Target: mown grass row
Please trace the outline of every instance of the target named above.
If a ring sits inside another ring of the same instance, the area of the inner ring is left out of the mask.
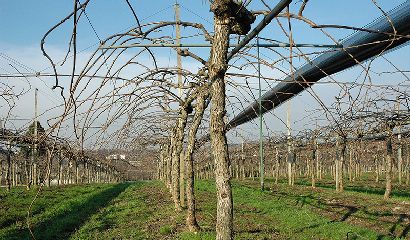
[[[240,183],[235,183],[233,188],[234,202],[234,225],[236,234],[235,239],[406,239],[404,238],[398,238],[377,232],[368,228],[350,224],[342,219],[332,219],[322,215],[317,211],[313,211],[312,207],[315,203],[315,197],[307,198],[303,196],[297,196],[284,192],[280,192],[283,194],[275,194],[269,191],[263,192],[249,184],[246,186]],[[205,216],[215,211],[215,205],[206,203],[200,200],[199,211],[202,221],[199,223],[206,226],[212,225],[212,219]],[[180,239],[215,239],[215,234],[213,230],[206,227],[204,232],[198,234],[194,234],[186,232],[180,234]],[[213,182],[203,181],[197,183],[197,193],[199,198],[205,197],[211,193],[215,193]]]
[[[1,201],[0,208],[0,239],[31,239],[31,233],[38,239],[66,239],[78,228],[93,214],[101,208],[107,205],[111,199],[115,198],[118,194],[128,187],[128,184],[92,184],[94,185],[72,186],[45,188],[39,192],[37,187],[28,191],[23,188],[13,188],[9,194],[3,190],[0,194]],[[27,219],[29,207],[33,201],[30,213],[30,217]]]
[[[196,182],[196,194],[198,214],[198,221],[203,231],[196,233],[188,233],[185,227],[185,212],[175,214],[169,192],[160,181],[148,181],[113,185],[109,184],[57,187],[48,188],[41,191],[33,206],[30,221],[32,232],[37,239],[215,239],[216,208],[215,183],[211,180]],[[392,212],[385,210],[394,206],[395,202],[383,202],[374,194],[356,193],[350,192],[339,194],[330,189],[314,190],[301,186],[289,187],[284,184],[271,185],[272,189],[261,192],[256,181],[233,182],[234,208],[234,221],[235,239],[406,239],[410,225],[406,221],[394,223],[387,221],[381,223],[380,219],[396,217]],[[21,189],[15,189],[10,193],[0,192],[0,239],[29,239],[30,235],[26,222],[27,209],[36,193],[36,189],[28,191]],[[403,238],[394,238],[401,234]]]

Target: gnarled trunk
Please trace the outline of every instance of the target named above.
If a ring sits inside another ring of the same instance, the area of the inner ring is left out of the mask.
[[[196,219],[195,205],[194,184],[193,158],[193,152],[195,145],[196,134],[201,122],[205,108],[205,101],[207,97],[207,94],[200,92],[197,98],[197,103],[196,103],[194,119],[191,127],[189,133],[188,142],[186,151],[185,155],[186,167],[187,179],[186,186],[187,204],[187,208],[188,208],[186,221],[189,231],[194,232],[198,231],[200,229]]]
[[[172,157],[172,193],[173,199],[175,206],[175,211],[182,211],[181,205],[180,198],[180,158],[183,147],[183,143],[184,131],[186,125],[187,117],[187,112],[185,109],[181,108],[176,129],[175,133],[175,137],[174,141],[175,141]]]
[[[225,114],[225,104],[226,98],[224,77],[227,69],[227,55],[229,43],[230,28],[231,20],[229,14],[228,5],[230,1],[222,1],[215,0],[212,5],[211,8],[215,14],[214,19],[214,35],[209,64],[209,77],[211,81],[211,105],[210,132],[212,152],[215,163],[215,177],[217,193],[217,208],[216,239],[221,240],[233,239],[233,204],[230,180],[229,169],[230,162],[229,161],[225,124],[224,120]]]

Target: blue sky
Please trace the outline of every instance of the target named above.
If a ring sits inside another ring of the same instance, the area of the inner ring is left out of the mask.
[[[26,72],[50,72],[50,64],[42,55],[40,49],[40,41],[45,32],[72,11],[74,1],[62,0],[16,0],[10,1],[0,0],[0,53],[12,58],[27,67],[18,67],[19,71]],[[84,63],[91,52],[97,47],[98,37],[102,39],[115,33],[121,32],[135,26],[135,20],[125,1],[121,0],[92,0],[86,10],[87,15],[98,36],[94,32],[87,18],[83,17],[78,27],[78,50],[86,49],[79,56],[79,64]],[[337,24],[361,27],[382,14],[376,7],[372,0],[310,0],[304,15],[318,24]],[[154,21],[172,21],[174,17],[173,5],[176,1],[144,0],[130,0],[142,24]],[[180,0],[182,20],[202,23],[208,30],[212,32],[212,15],[209,11],[209,3],[205,0]],[[62,60],[67,49],[72,27],[72,19],[50,35],[46,42],[46,47],[57,60]],[[319,43],[328,44],[333,43],[317,30],[296,21],[292,21],[295,43]],[[62,102],[57,92],[50,89],[54,80],[50,78],[29,78],[30,83],[40,89],[40,100],[45,103],[42,112]],[[295,121],[302,118],[307,112],[318,105],[305,103],[313,100],[307,93],[295,99],[293,108]],[[18,100],[20,106],[13,111],[16,116],[29,119],[32,115],[31,105],[32,93]],[[408,45],[396,53],[386,55],[402,69],[406,68],[409,62],[406,57],[410,54]],[[283,41],[287,40],[277,24],[273,23],[264,29],[260,36]],[[168,61],[166,64],[175,66],[175,54],[168,49],[155,51],[158,56]],[[379,0],[375,2],[384,10],[387,11],[406,1],[403,0]],[[322,85],[315,87],[324,99],[332,99],[339,89],[332,87],[332,91]],[[15,69],[10,67],[10,61],[0,57],[0,73],[16,73]],[[349,30],[329,29],[326,31],[339,40],[353,32]],[[349,79],[357,77],[360,71],[354,70],[336,75],[340,79]],[[248,8],[252,10],[264,9],[259,0],[253,0]],[[292,12],[297,12],[301,1],[294,1],[290,7]],[[272,124],[283,131],[283,124],[279,121],[273,120]],[[209,50],[196,50],[202,57],[207,58]],[[53,110],[44,114],[44,121],[58,110]],[[278,117],[284,119],[283,108],[279,108],[277,112]],[[197,66],[189,60],[184,59],[184,65]],[[189,35],[193,31],[182,29],[182,35]],[[69,65],[60,69],[62,72],[69,73]],[[174,28],[168,28],[169,34],[173,35]],[[243,128],[253,129],[255,125],[248,125]],[[384,67],[383,59],[376,64]],[[270,53],[264,50],[263,54],[268,55],[273,58]],[[279,1],[269,1],[272,6]]]
[[[0,29],[2,33],[0,40],[3,44],[18,45],[24,45],[39,44],[41,37],[48,29],[71,11],[73,7],[72,1],[64,0],[17,0],[11,1],[1,0],[0,9]],[[362,26],[382,14],[375,7],[371,0],[311,0],[304,14],[318,23],[339,24],[358,26]],[[136,23],[125,1],[119,0],[110,0],[98,1],[92,0],[87,9],[88,15],[98,34],[103,37],[128,28]],[[142,23],[152,21],[168,20],[173,18],[173,7],[174,1],[154,0],[130,1]],[[207,27],[211,27],[212,16],[209,10],[209,4],[204,0],[180,0],[182,20],[201,22]],[[51,42],[61,46],[65,46],[69,28],[64,28],[54,34]],[[83,38],[85,42],[91,43],[97,39],[89,27],[80,28],[79,37]],[[388,10],[400,4],[403,0],[381,0],[377,1],[384,10]],[[301,35],[303,34],[307,41],[315,40],[315,35],[305,28],[297,32]],[[257,1],[253,1],[249,8],[253,10],[263,9]],[[300,5],[300,1],[294,1],[290,8],[297,9]],[[339,32],[340,36],[344,36],[343,31],[337,30],[335,34]]]

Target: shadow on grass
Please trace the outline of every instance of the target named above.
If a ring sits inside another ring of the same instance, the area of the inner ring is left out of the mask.
[[[100,209],[104,207],[113,199],[126,189],[131,184],[117,184],[97,194],[89,196],[87,199],[75,203],[68,207],[63,212],[30,227],[34,235],[38,239],[68,239],[72,233],[73,233],[83,225],[90,217],[92,215]],[[5,237],[5,239],[32,239],[28,229],[18,229],[10,231]]]
[[[348,191],[371,194],[378,195],[384,195],[385,191],[384,187],[382,188],[377,187],[359,186],[350,186],[348,185],[343,188],[347,191]],[[392,194],[393,197],[401,197],[410,198],[410,192],[408,191],[397,189],[393,189]],[[335,189],[335,187],[333,184],[316,182],[316,187],[318,187],[328,189]],[[311,184],[311,183],[303,179],[296,181],[296,185],[308,186],[312,185]]]

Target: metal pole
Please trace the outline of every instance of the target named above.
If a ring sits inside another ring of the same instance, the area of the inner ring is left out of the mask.
[[[286,120],[287,128],[287,143],[288,161],[288,183],[289,185],[293,185],[292,177],[292,161],[295,160],[291,158],[293,158],[291,146],[291,126],[290,122],[291,106],[291,101],[288,101],[287,110],[287,122]]]
[[[33,147],[31,150],[31,173],[33,184],[35,185],[37,184],[36,177],[37,177],[36,172],[36,165],[37,145],[37,134],[38,128],[37,130],[38,112],[38,90],[39,89],[35,88],[34,105],[34,117],[33,126],[34,130],[33,135]],[[30,182],[27,183],[27,187],[29,190],[30,184]]]
[[[182,151],[179,157],[180,165],[180,180],[179,184],[180,190],[180,201],[181,207],[185,207],[185,166],[184,155],[183,151]],[[182,98],[182,62],[181,56],[177,51],[177,57],[178,79],[178,92],[179,98]],[[177,45],[181,45],[180,40],[181,36],[180,35],[180,10],[179,5],[176,1],[175,7],[176,33],[176,41]],[[178,49],[180,48],[179,46]]]
[[[39,89],[35,88],[35,103],[34,101],[35,106],[34,127],[34,147],[33,152],[34,150],[34,156],[33,160],[36,160],[37,150],[38,132],[38,90]]]
[[[398,131],[398,136],[397,134],[398,141],[397,158],[398,164],[397,162],[398,168],[398,177],[399,185],[403,184],[402,183],[402,152],[401,133],[401,124],[399,124],[397,129]],[[397,114],[400,119],[400,99],[401,98],[397,97]]]
[[[264,162],[263,141],[263,121],[262,106],[261,102],[262,98],[261,87],[261,68],[259,59],[260,55],[259,42],[259,37],[257,37],[257,45],[258,69],[258,75],[259,95],[259,113],[260,115],[259,120],[260,118],[259,125],[259,145],[260,165],[260,179],[261,189],[263,192],[264,188]]]
[[[178,50],[179,50],[181,46],[180,39],[181,38],[180,33],[180,10],[179,5],[177,2],[175,5],[175,9],[176,27],[176,43]],[[177,53],[177,59],[178,77],[178,92],[180,98],[182,95],[182,62],[181,55]]]

